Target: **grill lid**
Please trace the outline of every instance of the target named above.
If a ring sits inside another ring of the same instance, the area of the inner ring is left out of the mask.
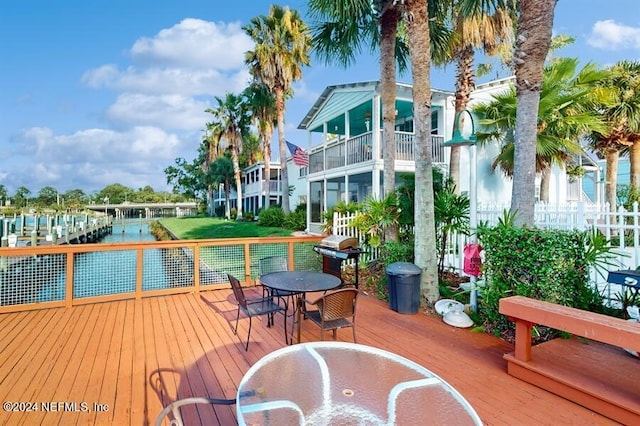
[[[358,239],[354,237],[349,237],[338,235],[332,235],[325,238],[321,241],[321,245],[336,250],[343,250],[349,248],[358,248]]]

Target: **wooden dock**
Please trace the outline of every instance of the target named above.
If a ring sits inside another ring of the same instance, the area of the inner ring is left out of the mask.
[[[24,404],[11,412],[0,412],[0,424],[58,424],[151,425],[163,407],[175,400],[195,396],[234,398],[240,381],[246,371],[262,357],[284,345],[282,316],[276,315],[276,327],[267,328],[263,322],[254,321],[248,352],[231,329],[236,317],[236,305],[230,289],[92,304],[82,306],[0,314],[0,401],[35,403],[39,411],[28,411]],[[513,350],[513,346],[491,335],[446,325],[439,316],[427,313],[403,315],[389,309],[388,304],[364,294],[358,301],[357,326],[358,342],[397,353],[428,368],[453,386],[470,402],[486,425],[614,425],[612,421],[583,407],[509,375],[502,355]],[[202,406],[184,411],[187,424],[228,425],[236,424],[235,406]],[[303,322],[302,341],[319,340],[319,328],[310,322]],[[248,319],[241,317],[239,334],[246,339]],[[338,331],[338,340],[351,341],[351,331]],[[615,373],[616,366],[603,363],[602,368]],[[362,365],[360,373],[365,374],[370,366]],[[422,425],[429,420],[416,419],[416,424]]]

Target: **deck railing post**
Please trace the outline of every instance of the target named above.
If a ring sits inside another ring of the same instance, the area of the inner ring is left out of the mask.
[[[144,252],[143,248],[137,248],[136,277],[136,283],[135,300],[142,300],[143,286],[143,281],[144,259]]]
[[[65,306],[68,308],[73,306],[73,292],[74,270],[74,254],[71,250],[66,253],[66,271],[65,294]]]
[[[194,277],[194,291],[199,294],[201,282],[200,277],[200,244],[196,244],[192,247],[193,253],[193,259],[194,265],[193,269]]]

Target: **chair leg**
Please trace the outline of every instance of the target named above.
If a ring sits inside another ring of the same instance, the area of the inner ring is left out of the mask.
[[[246,344],[245,345],[245,351],[248,351],[248,349],[250,337],[252,322],[252,318],[253,317],[249,316],[249,327]]]
[[[285,303],[285,309],[283,317],[284,328],[285,340],[285,344],[288,345],[289,345],[288,335],[287,330],[287,318],[286,301]]]
[[[333,336],[333,340],[335,341],[337,337],[337,329],[333,329],[332,331],[333,333],[332,332]]]
[[[239,318],[240,314],[240,307],[238,306],[237,314],[236,319],[235,327],[233,329],[234,334],[237,335],[238,325]]]
[[[354,343],[358,343],[356,341],[356,334],[355,325],[352,325],[353,337]]]

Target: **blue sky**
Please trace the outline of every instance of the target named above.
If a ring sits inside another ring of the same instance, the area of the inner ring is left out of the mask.
[[[226,91],[239,92],[245,87],[249,76],[243,62],[244,52],[254,46],[240,28],[256,15],[267,14],[272,1],[254,0],[217,1],[184,0],[0,0],[0,165],[0,181],[12,195],[19,186],[25,186],[35,194],[44,186],[52,186],[62,192],[79,187],[89,194],[113,182],[137,189],[149,184],[156,190],[168,189],[163,171],[178,157],[193,159],[210,115],[203,111],[212,106],[213,96],[223,96]],[[554,32],[576,37],[576,43],[558,53],[563,56],[577,56],[583,64],[590,61],[605,66],[622,59],[640,60],[640,3],[636,0],[595,1],[559,0],[554,21]],[[327,85],[379,79],[378,56],[364,54],[351,69],[323,65],[313,57],[311,67],[304,69],[303,79],[294,85],[295,95],[287,104],[286,139],[304,146],[307,136],[296,128],[317,97]],[[432,72],[432,86],[439,89],[454,90],[453,67]],[[306,18],[306,0],[278,2],[298,10]],[[410,82],[408,74],[401,81]]]

